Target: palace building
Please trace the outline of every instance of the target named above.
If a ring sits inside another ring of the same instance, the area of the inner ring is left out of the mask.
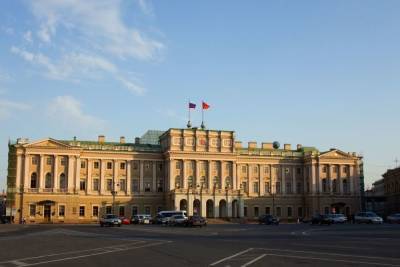
[[[14,211],[15,222],[25,219],[27,223],[51,222],[56,223],[95,223],[102,214],[111,213],[127,217],[137,214],[155,214],[162,210],[187,210],[188,215],[197,214],[210,218],[233,218],[244,217],[252,219],[264,214],[273,214],[285,220],[295,220],[299,218],[308,218],[315,213],[343,213],[349,215],[360,210],[360,167],[363,159],[355,153],[346,153],[336,149],[320,153],[316,148],[299,145],[293,149],[289,143],[280,148],[278,143],[262,143],[260,147],[253,141],[246,146],[235,140],[234,131],[208,130],[188,128],[163,131],[149,131],[129,144],[122,136],[119,142],[107,142],[104,136],[99,136],[97,141],[65,140],[48,139],[32,142],[21,138],[9,145],[7,188],[8,200]]]

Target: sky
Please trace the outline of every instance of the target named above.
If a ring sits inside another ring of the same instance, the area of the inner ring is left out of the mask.
[[[117,141],[120,135],[132,141],[149,129],[163,130],[185,127],[187,120],[187,101],[199,104],[204,100],[211,106],[205,113],[205,125],[212,129],[235,130],[238,141],[276,142],[314,146],[323,151],[333,148],[363,154],[367,187],[389,168],[395,168],[395,159],[400,157],[399,101],[400,97],[400,1],[341,0],[335,1],[257,1],[177,1],[117,0],[113,1],[91,0],[50,0],[20,1],[16,0],[0,2],[0,190],[6,188],[8,141],[23,137],[36,141],[43,138],[93,140],[102,133],[108,141]],[[201,125],[201,111],[197,109],[192,112],[192,122],[195,127]]]

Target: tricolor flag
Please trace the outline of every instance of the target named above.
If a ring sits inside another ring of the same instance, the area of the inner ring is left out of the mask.
[[[202,104],[202,109],[205,110],[210,108],[210,105],[203,101]]]
[[[195,109],[196,108],[196,104],[189,102],[189,109],[192,109],[190,108]]]

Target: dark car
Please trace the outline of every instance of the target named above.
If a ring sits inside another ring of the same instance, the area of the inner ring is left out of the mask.
[[[268,215],[263,215],[258,218],[258,220],[259,224],[274,225],[279,225],[279,218],[276,217],[272,215],[270,215],[266,214]]]
[[[391,214],[391,215],[387,217],[387,221],[390,223],[395,223],[400,224],[400,213],[394,213],[396,214]]]
[[[333,223],[333,219],[328,215],[324,215],[318,214],[312,217],[311,222],[313,224],[320,224],[320,225],[324,224],[329,225]]]
[[[198,226],[202,227],[203,226],[207,226],[207,222],[206,219],[200,216],[191,216],[186,220],[185,225],[186,226],[192,227],[194,226]]]

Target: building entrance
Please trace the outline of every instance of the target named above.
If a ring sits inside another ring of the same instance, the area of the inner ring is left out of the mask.
[[[51,222],[51,205],[44,205],[44,222],[48,223]]]

